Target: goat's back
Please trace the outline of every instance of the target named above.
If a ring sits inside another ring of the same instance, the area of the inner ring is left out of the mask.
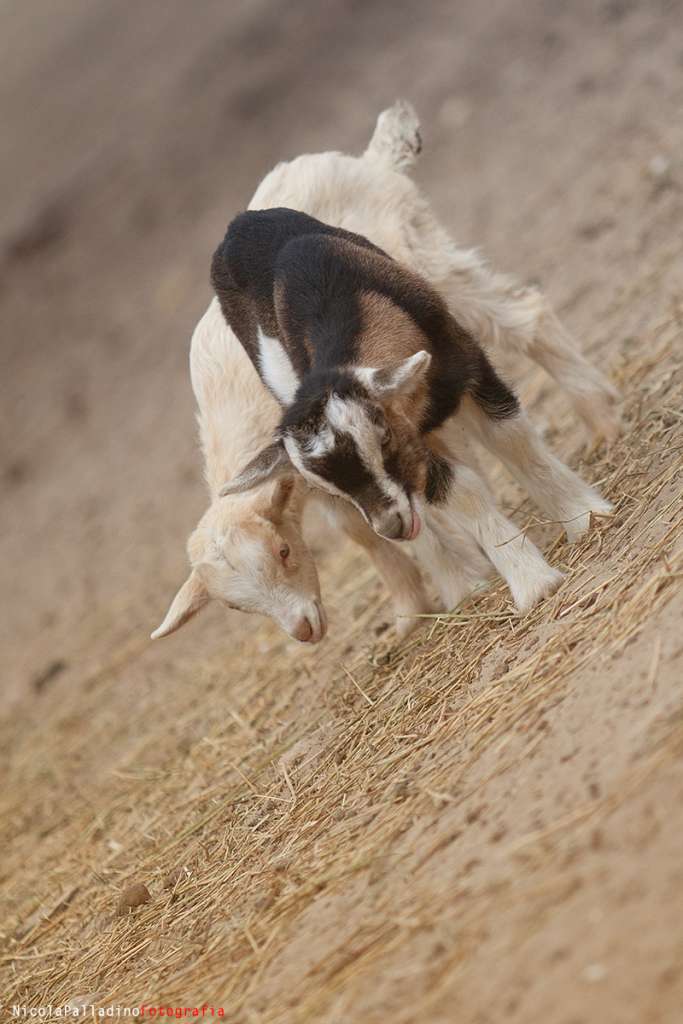
[[[286,207],[306,213],[329,225],[363,236],[398,260],[420,269],[415,263],[407,211],[418,210],[423,201],[415,184],[405,175],[364,157],[355,157],[335,152],[307,154],[288,162],[278,164],[261,182],[249,205],[249,210],[261,210],[277,206]]]
[[[279,418],[279,407],[264,386],[242,346],[224,319],[218,301],[214,298],[193,332],[190,353],[191,384],[197,401],[200,438],[206,462],[207,479],[211,487],[215,475],[219,486],[232,474],[236,473],[248,458],[271,439]]]

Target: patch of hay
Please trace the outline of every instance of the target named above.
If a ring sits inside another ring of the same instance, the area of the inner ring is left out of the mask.
[[[386,637],[359,652],[358,640],[378,618],[375,602],[362,606],[337,643],[334,661],[247,653],[226,663],[224,651],[178,669],[167,698],[163,696],[165,670],[172,675],[168,653],[149,655],[150,688],[164,704],[149,712],[143,674],[128,680],[142,656],[138,641],[53,706],[28,703],[1,735],[7,782],[0,797],[3,839],[4,947],[0,964],[4,1002],[65,1003],[76,992],[96,993],[100,1003],[221,1004],[232,1019],[269,1024],[354,1018],[352,1011],[362,993],[366,1021],[387,1019],[372,999],[373,980],[392,968],[401,949],[419,940],[424,954],[412,979],[409,961],[396,976],[392,1020],[425,1020],[452,988],[495,913],[532,888],[539,860],[563,856],[568,838],[586,834],[683,749],[683,723],[674,719],[620,789],[558,811],[556,819],[509,838],[496,832],[492,876],[470,883],[482,866],[465,864],[448,891],[430,881],[437,863],[477,825],[479,802],[495,780],[515,774],[541,744],[554,710],[569,694],[580,669],[601,667],[628,656],[628,647],[676,591],[683,576],[683,387],[680,318],[676,313],[657,324],[640,356],[623,360],[619,382],[627,399],[624,434],[612,448],[594,451],[579,469],[615,502],[615,517],[597,523],[583,542],[571,548],[546,526],[548,558],[568,575],[558,593],[520,620],[502,583],[451,614],[435,617],[401,650]],[[366,566],[344,555],[335,569],[341,600],[351,607],[364,581],[375,594]],[[538,913],[547,913],[567,890],[567,877],[560,873],[533,891]],[[134,882],[145,885],[152,896],[117,916],[117,900]],[[126,713],[146,718],[133,746],[125,746]],[[644,687],[656,685],[659,653],[655,646]]]

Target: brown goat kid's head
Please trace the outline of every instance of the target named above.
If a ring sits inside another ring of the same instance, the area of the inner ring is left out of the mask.
[[[347,500],[356,506],[377,534],[393,540],[413,540],[421,528],[414,500],[425,488],[428,454],[418,429],[426,401],[426,380],[432,356],[426,351],[420,351],[389,368],[350,367],[327,373],[312,374],[303,384],[281,422],[276,438],[220,491],[224,495],[247,491],[269,479],[299,473],[314,486]]]

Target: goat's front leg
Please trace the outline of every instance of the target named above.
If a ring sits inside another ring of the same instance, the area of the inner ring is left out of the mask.
[[[556,590],[563,578],[561,573],[549,565],[532,541],[522,534],[517,526],[500,512],[484,481],[473,469],[459,462],[451,462],[453,476],[447,497],[440,506],[432,506],[428,514],[430,521],[439,532],[447,532],[453,524],[473,538],[508,585],[518,611],[524,613]]]
[[[407,637],[422,621],[416,617],[437,610],[428,595],[420,571],[414,561],[397,545],[375,533],[353,507],[344,501],[326,497],[323,504],[327,518],[334,527],[342,530],[346,535],[367,552],[390,594],[395,617],[395,627],[399,640]]]
[[[438,507],[421,501],[419,509],[423,524],[423,528],[417,538],[411,542],[411,547],[420,565],[429,575],[445,610],[452,610],[465,600],[491,576],[492,566],[481,548],[470,535],[449,517],[440,514]]]
[[[467,397],[462,403],[457,416],[482,444],[505,465],[548,519],[562,524],[570,541],[574,541],[581,537],[589,527],[591,514],[608,515],[612,510],[612,505],[549,451],[522,410],[518,408],[512,415],[497,417],[479,406],[473,398]]]
[[[451,516],[441,514],[441,507],[447,496],[449,476],[452,480],[452,464],[463,463],[476,472],[485,484],[475,451],[463,425],[454,420],[445,445],[435,433],[425,439],[431,452],[428,474],[442,479],[441,486],[434,487],[431,503],[424,495],[417,504],[424,526],[417,538],[411,542],[411,547],[421,567],[428,573],[445,609],[449,611],[454,609],[490,578],[493,567],[483,550],[468,531],[464,530]]]

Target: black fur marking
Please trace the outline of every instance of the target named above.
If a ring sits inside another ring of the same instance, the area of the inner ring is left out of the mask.
[[[410,494],[412,489],[403,478],[400,455],[396,452],[388,451],[383,454],[383,463],[385,471],[392,480],[404,489],[406,494]]]
[[[425,493],[425,498],[429,504],[443,504],[447,499],[453,480],[453,470],[448,461],[441,456],[431,453],[428,466]]]
[[[286,298],[280,313],[281,325],[287,337],[305,340],[313,352],[313,367],[320,370],[342,366],[357,361],[357,341],[361,333],[360,284],[357,274],[350,273],[346,261],[340,259],[338,247],[334,239],[320,233],[297,237],[289,241],[277,255],[274,270],[274,285],[281,287]]]
[[[360,457],[355,441],[348,433],[334,431],[335,445],[333,449],[320,457],[304,456],[304,462],[309,471],[333,484],[346,493],[352,495],[365,511],[371,513],[389,506],[391,502],[380,488]]]
[[[280,424],[281,432],[293,428],[303,428],[310,432],[318,429],[322,424],[325,417],[325,408],[329,399],[333,394],[343,399],[354,399],[367,400],[367,393],[357,379],[349,374],[338,370],[329,369],[311,373],[304,377],[297,391],[294,402],[284,411]]]
[[[482,351],[480,355],[478,380],[472,392],[472,396],[485,414],[495,420],[503,420],[511,417],[519,412],[519,401],[514,393],[500,378]]]

